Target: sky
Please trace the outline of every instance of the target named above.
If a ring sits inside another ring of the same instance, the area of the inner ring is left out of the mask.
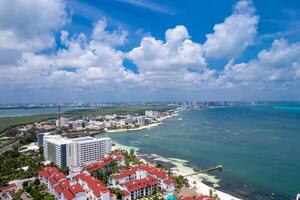
[[[36,103],[59,102],[128,102],[161,101],[258,101],[262,100],[283,101],[300,101],[300,2],[296,0],[208,0],[204,1],[186,0],[41,0],[0,0],[0,103]]]

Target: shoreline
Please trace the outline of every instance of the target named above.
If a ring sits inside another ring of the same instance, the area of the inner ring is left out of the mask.
[[[147,130],[160,125],[161,124],[163,123],[161,122],[157,122],[159,123],[155,123],[147,125],[142,126],[135,128],[127,128],[129,129],[125,128],[117,129],[107,130],[103,132],[107,133],[112,133],[123,132],[134,131],[143,130]]]
[[[152,128],[156,127],[162,124],[164,120],[169,119],[173,117],[179,116],[178,115],[178,113],[174,113],[174,114],[161,117],[158,120],[158,122],[134,128],[127,128],[113,129],[104,131],[104,133],[113,133],[124,132],[135,131],[144,130],[148,130]]]
[[[153,164],[158,162],[162,162],[171,165],[170,170],[176,175],[180,175],[182,176],[196,172],[194,168],[188,166],[189,161],[175,158],[167,158],[160,155],[154,154],[142,154],[138,152],[140,148],[134,147],[132,147],[124,145],[117,143],[114,141],[115,147],[114,145],[114,149],[123,149],[127,151],[128,151],[133,148],[137,153],[137,156],[144,162],[149,164]],[[203,174],[194,175],[194,176],[187,177],[187,179],[191,187],[193,187],[198,194],[201,195],[209,195],[209,190],[213,190],[215,194],[217,194],[220,199],[223,200],[241,200],[241,199],[233,196],[228,193],[215,189],[219,186],[218,184],[220,180],[218,179],[214,176],[203,173]],[[207,181],[212,183],[215,187],[211,187],[202,182]]]

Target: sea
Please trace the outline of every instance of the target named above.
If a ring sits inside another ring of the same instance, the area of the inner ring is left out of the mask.
[[[207,178],[202,181],[220,190],[243,199],[295,199],[297,193],[300,192],[300,104],[296,103],[289,104],[271,104],[244,106],[222,107],[189,110],[181,112],[179,115],[164,121],[160,126],[147,130],[118,133],[103,133],[96,136],[98,137],[109,136],[115,143],[129,147],[134,147],[140,154],[147,155],[154,155],[170,162],[183,161],[184,165],[195,171],[208,168],[217,165],[222,165],[223,169],[220,171],[209,172]]]

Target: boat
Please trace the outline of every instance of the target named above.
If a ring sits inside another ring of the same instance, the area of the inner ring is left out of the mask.
[[[300,200],[300,193],[298,193],[296,199],[296,200]]]
[[[146,134],[145,137],[149,137],[150,136]]]

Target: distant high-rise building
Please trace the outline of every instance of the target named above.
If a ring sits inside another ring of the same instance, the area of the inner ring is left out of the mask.
[[[55,163],[60,167],[71,167],[81,166],[87,163],[92,162],[98,161],[98,160],[111,152],[111,138],[103,138],[83,137],[72,139],[64,138],[58,135],[50,135],[48,136],[44,136],[43,144],[44,148],[44,156],[45,160],[53,161]]]
[[[68,118],[60,117],[60,118],[56,120],[56,126],[60,128],[65,126],[69,126],[69,119]]]
[[[160,113],[157,111],[148,110],[146,111],[145,112],[145,117],[149,118],[158,117]]]

